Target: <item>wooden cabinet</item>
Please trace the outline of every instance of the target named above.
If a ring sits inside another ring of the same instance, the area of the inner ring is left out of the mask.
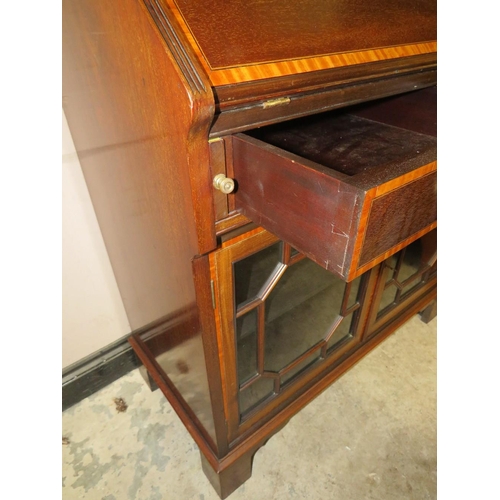
[[[196,335],[190,338],[186,332],[193,331],[192,322],[197,320],[193,312],[172,320],[175,326],[163,324],[135,334],[131,341],[153,379],[158,383],[189,428],[194,426],[198,444],[236,450],[236,457],[223,469],[215,473],[202,448],[202,462],[207,475],[221,496],[226,495],[250,476],[252,458],[257,449],[297,411],[411,316],[424,309],[436,299],[437,283],[436,254],[436,229],[425,235],[350,282],[345,281],[300,253],[288,243],[258,226],[225,238],[216,251],[198,261],[194,267],[199,286],[199,304],[204,307],[204,350],[200,345],[201,338]]]
[[[351,356],[378,335],[385,336],[395,320],[398,325],[407,310],[413,314],[431,300],[436,290],[435,231],[411,244],[379,265],[350,282],[346,282],[296,251],[293,247],[262,228],[257,228],[227,241],[210,256],[214,295],[214,313],[219,331],[219,351],[224,359],[225,376],[222,382],[226,400],[229,441],[236,440],[250,430],[262,426],[312,384],[337,368],[339,373],[347,367]]]
[[[63,78],[64,108],[130,324],[135,331],[129,340],[143,363],[147,377],[159,386],[200,448],[203,470],[223,499],[250,477],[253,454],[299,410],[405,321],[434,302],[436,295],[436,6],[434,0],[410,1],[343,2],[336,0],[296,2],[196,2],[189,0],[63,0]]]

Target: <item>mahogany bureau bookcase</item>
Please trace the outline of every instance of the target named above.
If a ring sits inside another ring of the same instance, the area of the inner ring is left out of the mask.
[[[435,0],[306,0],[296,1],[212,0],[63,0],[63,104],[130,324],[136,333],[129,340],[142,362],[145,380],[161,388],[199,447],[203,469],[222,499],[250,477],[253,454],[299,410],[405,321],[420,311],[427,320],[436,314],[436,87],[437,57]]]

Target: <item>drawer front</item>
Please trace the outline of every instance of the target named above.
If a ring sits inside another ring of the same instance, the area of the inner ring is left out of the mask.
[[[402,177],[395,180],[374,190],[373,198],[370,192],[366,196],[358,232],[352,271],[354,275],[364,272],[430,231],[437,226],[437,181],[436,162],[423,167],[410,175],[410,179]],[[366,216],[366,227],[362,223]]]
[[[238,187],[234,196],[236,208],[256,223],[287,241],[312,260],[347,281],[352,280],[428,232],[437,226],[436,187],[437,183],[436,138],[407,128],[402,128],[347,113],[303,120],[297,125],[282,124],[267,132],[257,131],[254,135],[240,134],[233,136],[233,168]],[[380,116],[385,117],[382,106]]]

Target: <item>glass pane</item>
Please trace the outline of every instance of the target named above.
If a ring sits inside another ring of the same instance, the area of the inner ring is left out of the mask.
[[[400,284],[402,283],[411,277],[419,273],[420,269],[426,264],[421,262],[422,253],[422,249],[420,240],[417,240],[405,248],[403,260],[397,278]]]
[[[238,371],[239,383],[241,384],[257,373],[257,310],[253,310],[236,320],[236,335],[237,351]]]
[[[422,276],[419,277],[421,278],[410,281],[407,285],[402,288],[401,296],[401,300],[403,300],[409,292],[410,292],[415,288],[422,283]]]
[[[429,276],[430,277],[432,277],[437,274],[437,260],[432,266],[430,269]]]
[[[282,376],[281,379],[282,384],[284,384],[293,378],[311,365],[319,359],[320,354],[320,350],[318,350],[301,362],[296,366]]]
[[[423,270],[428,269],[429,261],[432,258],[435,251],[435,234],[430,233],[426,237],[415,241],[391,258],[391,265],[388,260],[383,264],[391,269],[386,283],[392,282],[383,292],[377,318],[379,318],[385,314],[393,304],[400,304],[410,296],[413,291],[422,284],[423,277],[431,274],[433,267],[429,272]],[[397,261],[397,266],[393,264]],[[399,296],[397,290],[400,289]]]
[[[385,308],[389,306],[395,302],[395,300],[397,289],[393,284],[385,289],[382,295],[379,308],[379,311],[383,311]],[[381,315],[380,313],[376,316],[378,317]]]
[[[357,297],[361,280],[361,276],[351,282],[350,287],[349,297],[347,305],[347,309],[353,306],[357,301]]]
[[[390,268],[394,270],[396,267],[397,262],[399,254],[398,252],[387,259],[384,263],[385,266]],[[392,278],[392,274],[391,272],[390,278]]]
[[[279,371],[325,337],[340,311],[345,287],[345,283],[318,265],[308,259],[304,259],[286,270],[284,274],[266,301],[265,326],[265,351],[264,366],[266,371]]]
[[[350,285],[345,303],[346,283],[307,258],[298,259],[293,265],[283,268],[280,259],[283,244],[280,242],[234,264],[236,296],[239,304],[255,299],[264,285],[271,283],[260,306],[256,307],[235,321],[235,339],[237,350],[237,370],[239,387],[250,384],[239,392],[240,410],[242,416],[274,395],[280,385],[289,383],[313,365],[322,361],[321,352],[325,347],[324,340],[328,338],[329,353],[353,336],[351,326],[358,314],[357,309],[358,295],[362,278],[357,278]],[[257,348],[261,338],[263,343],[262,353]],[[279,372],[289,369],[280,376]],[[305,359],[300,358],[308,353]]]
[[[269,396],[274,393],[274,380],[269,378],[259,378],[250,386],[239,393],[240,414],[243,414],[247,411],[261,402]]]
[[[327,351],[329,355],[332,352],[337,348],[345,343],[343,342],[353,337],[354,321],[358,314],[357,309],[356,309],[346,316],[346,311],[341,311],[344,316],[341,321],[337,326],[333,334],[328,341],[327,346]],[[361,281],[361,277],[357,277],[350,285],[349,296],[348,301],[346,306],[346,310],[351,309],[358,301],[358,294]]]
[[[395,303],[398,289],[395,282],[400,271],[396,271],[399,264],[402,268],[401,258],[402,260],[402,252],[400,251],[389,258],[382,264],[390,270],[386,270],[386,285],[380,300],[379,311],[377,315],[377,319],[381,317],[387,308]],[[392,284],[388,285],[393,280]]]
[[[237,306],[246,301],[255,298],[258,293],[281,260],[281,243],[279,242],[265,249],[242,260],[234,263],[235,291],[235,298]]]
[[[346,340],[352,337],[351,332],[351,326],[354,316],[350,315],[344,318],[343,318],[341,322],[337,327],[334,333],[328,342],[328,353],[333,351],[343,343],[342,341]]]

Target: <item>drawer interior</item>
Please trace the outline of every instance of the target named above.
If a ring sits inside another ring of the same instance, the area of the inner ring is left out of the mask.
[[[353,176],[370,170],[381,165],[408,161],[436,146],[437,116],[436,108],[437,88],[432,87],[415,92],[368,103],[345,109],[332,111],[269,126],[247,132],[249,136],[348,176]]]
[[[353,279],[437,226],[437,136],[436,86],[395,97],[276,124],[233,136],[233,168],[237,184],[234,201],[237,209],[256,223],[289,243],[312,260],[348,281]]]

